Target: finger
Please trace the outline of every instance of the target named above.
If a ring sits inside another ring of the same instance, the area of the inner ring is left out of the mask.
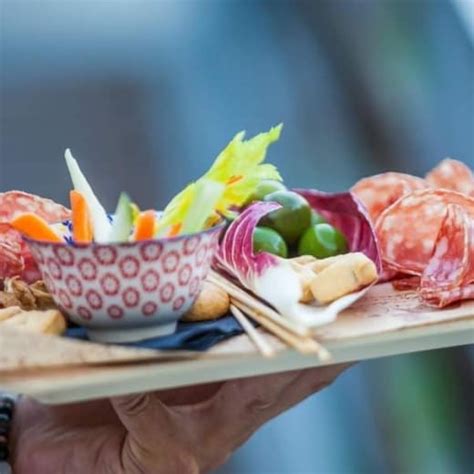
[[[194,414],[194,430],[200,433],[200,438],[204,440],[211,451],[217,449],[233,449],[242,443],[259,425],[260,414],[276,403],[281,393],[297,379],[299,375],[297,371],[276,374],[229,381],[225,383],[214,397],[198,406],[190,407],[189,412]]]
[[[234,449],[245,441],[259,427],[265,422],[298,403],[313,393],[326,387],[343,371],[347,368],[347,365],[332,366],[251,378],[227,382],[213,400],[211,408],[204,416],[207,423],[202,428],[206,430],[202,435],[204,439],[208,439],[210,443],[227,446]]]
[[[261,421],[263,423],[296,405],[313,394],[319,392],[333,383],[339,375],[353,364],[340,364],[337,365],[303,370],[295,381],[282,392],[276,403],[271,406],[261,414]]]
[[[173,407],[175,406],[197,404],[209,399],[216,394],[222,385],[222,381],[217,383],[212,383],[174,389],[164,390],[157,392],[157,394],[162,402],[167,405]]]
[[[297,380],[300,374],[299,370],[288,372],[234,380],[226,382],[213,399],[213,412],[218,416],[224,416],[230,419],[241,419],[242,414],[257,414],[262,411],[275,404],[280,396],[280,393]]]
[[[186,436],[186,420],[181,419],[174,411],[163,404],[156,393],[150,393],[120,397],[112,399],[112,404],[128,432],[121,449],[121,458],[124,468],[124,472],[147,472],[159,474],[163,473],[198,472],[197,456],[194,451],[200,439]],[[194,444],[190,444],[190,440],[194,440]]]
[[[172,428],[172,413],[158,398],[155,394],[151,393],[140,394],[117,397],[111,399],[112,405],[120,420],[131,436],[137,441],[153,439],[152,436],[158,429],[164,436]]]

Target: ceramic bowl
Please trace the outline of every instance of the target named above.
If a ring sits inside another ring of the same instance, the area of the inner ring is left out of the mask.
[[[223,225],[196,234],[172,238],[120,244],[105,244],[75,245],[48,243],[31,240],[27,242],[42,274],[43,280],[59,308],[75,323],[86,328],[90,339],[102,342],[131,342],[169,334],[175,331],[177,322],[192,305],[199,291],[201,283],[206,277],[218,245],[218,241]]]

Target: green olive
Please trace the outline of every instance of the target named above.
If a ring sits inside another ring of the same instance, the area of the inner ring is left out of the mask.
[[[262,251],[270,253],[281,257],[286,258],[288,254],[287,246],[283,238],[274,230],[269,228],[263,227],[258,227],[254,229],[253,240],[253,249],[255,253],[261,252]]]
[[[247,201],[247,205],[253,202],[258,201],[262,201],[267,195],[277,191],[286,191],[287,188],[285,186],[282,182],[274,180],[261,180]]]
[[[348,248],[347,241],[344,235],[330,224],[324,223],[313,225],[306,230],[299,241],[298,248],[298,255],[311,255],[317,258],[326,258],[347,252]]]
[[[321,215],[314,211],[313,210],[311,217],[311,225],[316,225],[321,223],[325,223],[327,222]]]
[[[264,201],[279,203],[283,207],[272,212],[263,218],[261,222],[263,226],[269,227],[277,231],[285,240],[288,245],[296,243],[304,230],[310,226],[311,220],[311,209],[307,201],[303,197],[296,193],[289,191],[278,191],[265,196]]]

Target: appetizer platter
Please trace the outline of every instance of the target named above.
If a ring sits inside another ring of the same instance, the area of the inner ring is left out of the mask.
[[[299,368],[474,343],[474,177],[470,168],[458,161],[446,158],[423,178],[392,171],[362,179],[346,192],[329,193],[313,189],[288,189],[275,166],[264,162],[269,146],[280,138],[281,124],[246,141],[243,132],[235,136],[203,176],[178,193],[163,210],[142,210],[125,192],[120,195],[115,211],[108,213],[69,149],[64,160],[73,185],[67,207],[23,191],[0,192],[0,389],[26,393],[52,404],[129,392],[181,386]]]

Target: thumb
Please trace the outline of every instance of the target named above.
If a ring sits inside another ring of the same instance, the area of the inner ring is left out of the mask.
[[[197,472],[197,462],[189,445],[182,437],[180,431],[183,425],[178,419],[174,412],[160,401],[157,394],[147,393],[113,398],[111,402],[118,416],[128,433],[122,448],[121,457],[125,472],[152,472],[157,474],[175,472]]]
[[[169,432],[172,425],[172,413],[170,409],[163,404],[155,394],[151,393],[136,394],[112,398],[111,403],[120,420],[131,436],[137,441],[141,440],[145,441],[155,438],[158,430],[162,436]]]

